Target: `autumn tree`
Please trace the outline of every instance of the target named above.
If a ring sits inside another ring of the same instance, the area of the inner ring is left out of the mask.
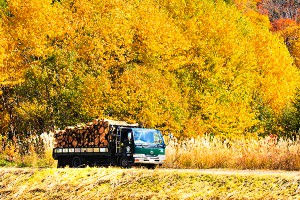
[[[290,19],[296,21],[298,21],[300,4],[300,1],[296,0],[262,0],[258,3],[258,7],[262,12],[264,9],[265,14],[268,14],[270,18],[271,21],[274,22],[277,20],[282,19]]]
[[[226,133],[224,134],[233,133],[237,135],[258,126],[262,128],[261,131],[265,132],[265,125],[259,113],[263,111],[258,107],[270,107],[272,112],[280,114],[286,103],[292,99],[298,78],[297,70],[293,67],[291,59],[287,50],[281,40],[277,37],[272,35],[263,24],[254,23],[243,18],[240,13],[231,7],[224,6],[222,3],[215,5],[208,3],[193,2],[189,1],[184,3],[165,1],[163,3],[172,15],[174,19],[178,20],[178,25],[193,45],[188,52],[190,63],[185,65],[186,69],[182,68],[177,72],[185,84],[180,87],[184,89],[188,87],[190,107],[191,119],[195,119],[196,123],[191,124],[201,124],[199,130],[205,132]],[[210,11],[210,16],[206,15],[206,11]],[[281,84],[282,91],[277,88]],[[233,20],[238,18],[241,19],[239,21]],[[295,79],[290,79],[291,74]],[[288,88],[294,88],[292,91]],[[217,19],[218,23],[214,23]],[[290,92],[287,96],[286,92]]]
[[[58,1],[44,0],[31,0],[21,1],[8,1],[1,16],[0,52],[1,80],[3,92],[0,110],[2,116],[0,124],[2,131],[36,133],[88,121],[95,117],[110,118],[132,122],[141,122],[147,127],[153,127],[174,132],[178,136],[192,136],[211,134],[233,137],[263,133],[279,129],[276,122],[283,110],[292,100],[299,78],[298,70],[292,65],[293,61],[282,40],[268,30],[269,22],[263,15],[248,11],[243,7],[243,12],[230,2],[206,0],[202,1],[158,0],[131,1],[69,0]],[[257,5],[257,1],[242,1],[253,5]]]

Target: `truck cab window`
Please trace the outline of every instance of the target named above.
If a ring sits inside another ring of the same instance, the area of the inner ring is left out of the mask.
[[[141,131],[135,131],[134,134],[134,139],[135,143],[140,144],[160,144],[163,140],[162,141],[162,136],[160,132],[153,130],[149,131],[143,130],[139,130]]]

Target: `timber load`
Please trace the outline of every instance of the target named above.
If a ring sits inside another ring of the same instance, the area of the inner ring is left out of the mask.
[[[129,124],[125,122],[121,121],[117,121],[105,119],[94,119],[93,121],[85,124],[79,124],[75,126],[68,126],[63,130],[59,130],[55,131],[54,136],[55,142],[54,144],[55,148],[71,148],[92,147],[107,147],[110,139],[111,135],[109,134],[114,125],[125,126],[137,127],[139,124]]]
[[[108,121],[101,120],[97,119],[95,119],[91,122],[84,124],[79,124],[75,126],[69,126],[67,127],[63,130],[59,130],[55,131],[54,137],[55,139],[55,148],[74,148],[79,147],[77,148],[84,147],[104,147],[108,146],[108,135],[110,127]]]

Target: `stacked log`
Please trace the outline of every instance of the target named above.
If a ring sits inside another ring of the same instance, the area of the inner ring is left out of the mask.
[[[71,126],[67,127],[63,130],[59,130],[55,132],[54,136],[55,140],[55,147],[58,148],[69,148],[92,147],[107,147],[108,145],[109,122],[104,120],[96,119],[95,119],[91,122],[84,124],[79,124],[75,126]]]

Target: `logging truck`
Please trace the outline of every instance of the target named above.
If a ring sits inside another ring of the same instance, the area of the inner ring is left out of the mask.
[[[165,159],[165,145],[163,137],[159,130],[153,129],[140,128],[138,124],[129,124],[125,122],[108,120],[99,120],[97,119],[92,122],[74,127],[68,127],[62,131],[56,131],[55,136],[55,148],[53,148],[53,158],[58,162],[57,167],[59,168],[67,166],[74,168],[89,166],[119,166],[123,168],[129,168],[134,165],[144,166],[148,168],[154,168],[158,165],[162,165]]]

